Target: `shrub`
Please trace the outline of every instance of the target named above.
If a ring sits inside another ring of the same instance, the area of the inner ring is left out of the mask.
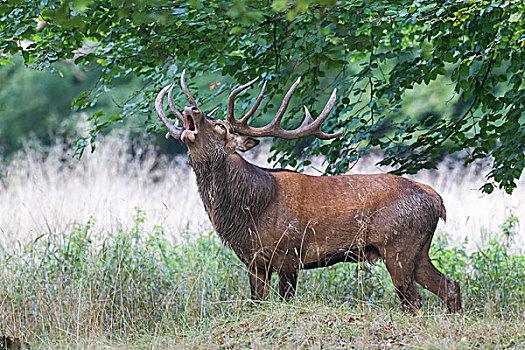
[[[136,335],[168,332],[183,333],[188,329],[203,327],[213,319],[233,317],[251,305],[248,301],[249,289],[245,268],[230,249],[224,247],[213,232],[198,238],[186,233],[182,244],[177,245],[167,240],[161,226],[149,233],[142,228],[146,213],[137,209],[133,227],[115,232],[97,231],[95,218],[76,226],[71,232],[49,233],[40,236],[28,245],[8,249],[4,246],[0,254],[0,271],[4,277],[0,286],[0,326],[3,333],[15,336],[22,334],[31,338],[59,338],[65,336],[85,337],[95,335],[121,339],[127,339]],[[466,249],[467,241],[458,247],[450,247],[446,233],[438,235],[431,250],[431,257],[442,271],[461,283],[465,309],[469,313],[495,312],[496,316],[518,311],[525,305],[525,257],[512,252],[512,231],[518,220],[511,216],[503,223],[501,234],[492,234],[483,247],[471,252]],[[399,304],[386,269],[381,262],[371,266],[366,264],[338,264],[328,268],[303,271],[299,283],[298,298],[300,302],[359,305],[363,302],[398,308]],[[425,299],[430,307],[443,309],[443,303],[425,291]],[[276,292],[270,298],[277,299]]]

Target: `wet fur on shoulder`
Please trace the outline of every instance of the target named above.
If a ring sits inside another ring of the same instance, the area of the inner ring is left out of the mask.
[[[219,150],[214,150],[207,154],[213,155],[208,159],[196,162],[189,154],[189,163],[195,171],[199,192],[211,221],[220,237],[224,242],[236,250],[244,251],[245,246],[251,246],[250,232],[256,230],[255,224],[260,218],[260,214],[264,211],[275,196],[275,183],[273,177],[264,170],[248,163],[237,154],[227,155]]]

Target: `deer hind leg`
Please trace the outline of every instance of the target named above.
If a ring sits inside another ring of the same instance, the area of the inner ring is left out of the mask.
[[[281,271],[279,274],[279,294],[281,298],[286,301],[291,300],[294,296],[296,291],[297,283],[298,271],[286,272]]]
[[[439,297],[445,302],[448,308],[449,312],[457,312],[462,310],[461,301],[460,284],[448,278],[437,269],[432,263],[428,255],[431,241],[429,241],[422,250],[416,265],[415,274],[416,280],[419,284]]]
[[[415,267],[414,261],[414,257],[406,252],[389,251],[387,248],[383,255],[384,262],[389,272],[397,294],[401,300],[402,306],[404,311],[413,312],[417,312],[422,306],[422,300],[415,279],[414,271]]]
[[[251,291],[251,296],[252,300],[265,300],[268,296],[270,288],[271,277],[272,273],[271,269],[254,265],[248,267],[249,276]]]

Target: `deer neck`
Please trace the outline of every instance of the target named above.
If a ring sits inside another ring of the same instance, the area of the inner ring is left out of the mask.
[[[249,247],[242,248],[245,242],[250,242],[249,236],[253,233],[259,218],[275,196],[275,183],[273,177],[266,171],[246,161],[237,153],[228,155],[218,151],[206,160],[193,158],[189,154],[189,162],[195,172],[200,196],[216,231],[223,241],[234,247],[238,247],[244,250]]]

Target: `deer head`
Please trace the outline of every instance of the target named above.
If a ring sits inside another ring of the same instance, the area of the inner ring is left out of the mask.
[[[213,110],[208,116],[198,106],[188,89],[185,82],[185,71],[183,71],[180,82],[183,91],[190,104],[181,113],[174,105],[172,94],[175,84],[168,85],[159,93],[155,104],[156,110],[161,120],[169,130],[166,137],[178,139],[187,145],[193,157],[210,149],[221,150],[230,155],[237,150],[246,151],[257,145],[260,142],[247,136],[264,137],[271,136],[286,139],[294,139],[312,135],[322,139],[332,139],[342,135],[343,131],[330,134],[322,132],[319,128],[321,124],[328,116],[336,100],[336,88],[319,117],[314,120],[305,105],[306,118],[296,130],[285,130],[280,125],[283,116],[294,92],[300,82],[300,78],[293,84],[285,96],[281,105],[273,120],[266,126],[258,128],[252,127],[247,124],[248,120],[255,112],[263,99],[266,86],[266,80],[261,92],[252,108],[239,120],[234,115],[234,104],[236,96],[256,82],[257,78],[235,89],[229,96],[227,114],[225,120],[210,117],[217,109]],[[182,127],[174,126],[163,111],[163,99],[168,92],[168,103],[171,110],[181,123]]]

